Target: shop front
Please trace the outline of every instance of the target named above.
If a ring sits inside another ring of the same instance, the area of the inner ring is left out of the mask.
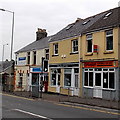
[[[31,92],[32,90],[32,86],[38,86],[39,88],[39,90],[40,92],[42,87],[43,92],[47,92],[48,90],[48,73],[46,72],[47,73],[43,72],[42,73],[42,68],[38,67],[40,68],[30,68],[30,83],[29,84],[31,88]]]
[[[52,92],[64,94],[68,94],[68,89],[70,93],[70,95],[80,96],[79,95],[79,65],[78,63],[74,64],[66,63],[67,64],[63,63],[65,64],[61,64],[51,65],[49,66],[50,70],[50,80],[49,91]]]
[[[110,100],[112,99],[113,100],[118,100],[119,98],[119,88],[118,84],[119,86],[118,75],[118,61],[91,61],[87,62],[88,61],[84,62],[83,63],[83,96],[85,97],[89,97],[94,98],[92,97],[99,98]]]

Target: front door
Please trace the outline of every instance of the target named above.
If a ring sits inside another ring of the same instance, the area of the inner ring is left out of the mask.
[[[94,95],[93,96],[98,98],[102,98],[102,75],[101,71],[97,71],[99,72],[95,72],[94,77],[94,94],[93,92]]]

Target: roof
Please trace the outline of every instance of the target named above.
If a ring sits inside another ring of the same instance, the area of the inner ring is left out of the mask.
[[[11,67],[14,63],[14,61],[3,61],[5,62],[0,62],[0,72],[4,71]]]
[[[56,34],[54,36],[50,41],[50,42],[62,40],[68,38],[77,36],[82,34],[82,32],[88,28],[94,23],[105,15],[105,12],[103,12],[103,13],[95,15],[96,16],[92,16],[85,19],[81,19],[81,20],[74,23],[70,24]]]
[[[94,23],[94,24],[84,31],[84,33],[91,32],[98,30],[106,29],[116,27],[114,26],[119,26],[120,24],[120,7],[116,7],[118,8],[111,9],[105,12],[106,14]]]
[[[76,22],[68,25],[68,26],[64,28],[56,34],[54,36],[50,41],[51,42],[58,41],[69,38],[81,35],[82,34],[84,34],[91,31],[95,31],[96,29],[100,29],[100,28],[102,29],[107,28],[111,26],[114,26],[120,24],[120,7],[116,7],[118,8],[111,9],[100,13],[95,15],[82,20]],[[106,19],[105,17],[106,15]]]
[[[48,43],[49,39],[53,36],[47,36],[49,37],[45,37],[39,40],[33,42],[24,47],[16,52],[15,53],[25,52],[35,50],[46,48],[48,48]]]

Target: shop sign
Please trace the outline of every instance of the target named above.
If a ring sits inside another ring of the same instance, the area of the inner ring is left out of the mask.
[[[19,57],[18,60],[18,65],[26,65],[26,57]]]
[[[98,61],[96,62],[84,62],[84,66],[82,67],[87,68],[95,67],[93,68],[103,67],[101,68],[106,67],[117,67],[117,64],[113,64],[117,62],[115,61]]]
[[[41,73],[42,71],[42,69],[40,68],[32,68],[31,67],[30,72],[37,73]]]

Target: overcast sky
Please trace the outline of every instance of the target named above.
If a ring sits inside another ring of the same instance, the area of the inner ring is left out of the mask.
[[[16,12],[15,13],[15,21],[14,36],[13,53],[30,43],[36,40],[36,34],[37,28],[42,28],[47,30],[48,34],[48,35],[52,35],[56,33],[63,28],[69,24],[73,22],[78,18],[85,18],[113,8],[117,7],[118,5],[119,0],[0,0],[0,8]],[[2,50],[3,44],[9,43],[8,44],[10,45],[6,46],[5,45],[5,50],[4,55],[5,53],[4,59],[10,59],[10,51],[12,23],[12,14],[5,11],[0,11],[0,61],[2,58]]]

